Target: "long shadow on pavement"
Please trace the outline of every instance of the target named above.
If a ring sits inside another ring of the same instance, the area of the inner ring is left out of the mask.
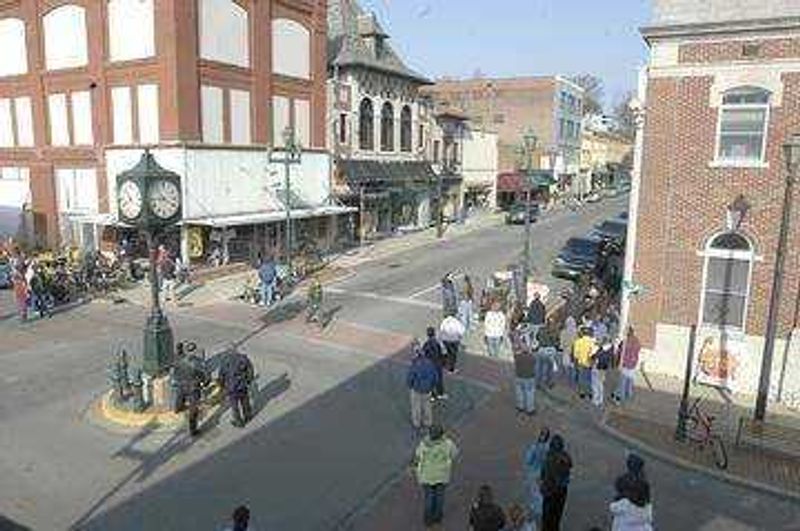
[[[239,440],[135,494],[118,504],[73,525],[79,529],[209,529],[226,522],[233,508],[244,502],[252,508],[254,526],[264,529],[332,529],[345,520],[384,488],[408,463],[415,444],[414,436],[408,421],[408,397],[405,382],[406,366],[387,357],[261,427],[246,432]],[[452,381],[447,389],[451,399],[442,419],[445,425],[456,424],[473,411],[488,392],[484,387],[464,381]],[[164,457],[156,455],[149,458],[157,465]],[[143,462],[141,470],[149,470],[153,465]]]

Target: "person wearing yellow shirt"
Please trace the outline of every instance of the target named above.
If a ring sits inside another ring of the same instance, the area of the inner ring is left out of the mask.
[[[593,337],[591,329],[583,329],[580,333],[580,337],[573,343],[573,353],[578,374],[578,392],[581,399],[587,399],[591,394],[591,380],[593,357],[597,350],[597,345]]]

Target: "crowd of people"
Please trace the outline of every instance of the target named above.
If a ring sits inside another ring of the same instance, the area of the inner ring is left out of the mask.
[[[41,318],[52,316],[54,309],[90,294],[107,292],[117,286],[125,277],[119,257],[114,253],[103,253],[97,252],[81,253],[75,249],[66,249],[58,253],[29,254],[17,247],[4,247],[0,252],[0,263],[7,264],[18,318],[23,322],[37,315]]]
[[[618,311],[618,292],[589,277],[582,278],[565,298],[561,313],[549,313],[540,294],[534,294],[526,306],[516,300],[512,290],[499,294],[484,290],[476,313],[472,279],[465,275],[460,289],[453,273],[442,279],[443,318],[438,328],[428,326],[424,342],[414,341],[413,358],[407,374],[407,385],[410,393],[411,423],[421,438],[414,457],[416,476],[424,495],[424,524],[432,527],[442,521],[445,491],[459,450],[435,418],[433,404],[446,398],[445,377],[458,371],[458,360],[462,341],[482,319],[484,345],[488,356],[494,358],[502,357],[508,345],[513,360],[515,405],[521,415],[536,414],[536,390],[553,388],[559,381],[573,389],[579,399],[589,401],[598,408],[606,407],[608,398],[619,405],[632,398],[634,374],[639,361],[640,343],[632,327],[621,333]],[[491,486],[482,486],[468,517],[472,530],[554,530],[560,528],[573,464],[562,435],[552,435],[545,428],[537,440],[532,443],[523,457],[525,470],[524,503],[513,504],[506,512],[494,501]],[[652,530],[652,506],[640,456],[630,455],[627,460],[627,472],[616,481],[617,497],[608,507],[614,530]],[[618,371],[618,384],[610,394],[606,388],[607,375],[612,371]]]
[[[574,464],[563,437],[558,434],[551,435],[549,428],[543,428],[537,439],[530,444],[522,457],[523,475],[522,500],[511,503],[506,511],[496,502],[491,485],[481,485],[467,516],[471,531],[556,531],[560,529],[568,494]],[[423,522],[426,527],[434,527],[444,520],[445,495],[459,451],[458,447],[439,424],[434,424],[416,448],[412,464],[416,479],[423,491]],[[609,516],[612,522],[612,531],[652,531],[654,518],[649,483],[646,477],[644,460],[636,453],[628,453],[625,460],[625,470],[614,482],[615,495],[608,505]]]

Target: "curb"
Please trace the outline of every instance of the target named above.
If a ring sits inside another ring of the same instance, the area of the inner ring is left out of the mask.
[[[607,415],[605,411],[598,419],[592,418],[591,422],[596,429],[624,444],[660,461],[733,485],[746,488],[789,501],[800,502],[800,493],[753,480],[748,479],[728,473],[708,468],[654,447],[616,429],[607,424]],[[571,405],[568,401],[545,390],[543,392],[550,401],[565,407]]]

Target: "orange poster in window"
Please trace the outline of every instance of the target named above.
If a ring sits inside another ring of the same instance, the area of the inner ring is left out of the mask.
[[[733,390],[737,382],[737,370],[746,347],[744,337],[738,333],[713,329],[698,329],[697,348],[694,379],[696,383]]]

